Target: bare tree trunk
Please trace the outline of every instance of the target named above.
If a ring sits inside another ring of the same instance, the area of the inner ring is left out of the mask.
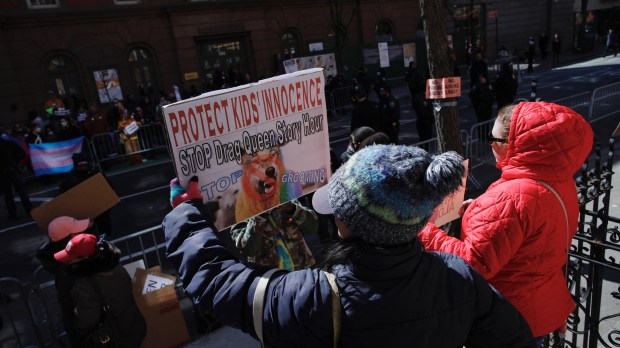
[[[349,18],[344,18],[346,17],[344,12],[345,0],[329,0],[330,20],[335,37],[335,53],[338,69],[340,72],[344,63],[341,55],[348,44],[348,30],[353,20],[359,12],[361,4],[361,0],[356,0],[352,1],[352,8]]]
[[[451,54],[447,39],[446,21],[448,14],[441,0],[420,0],[421,14],[425,35],[427,53],[430,75],[433,79],[453,76],[455,62]],[[441,152],[450,151],[455,151],[464,156],[460,133],[460,128],[458,120],[457,98],[451,98],[449,99],[440,99],[434,100],[434,113],[438,139]]]

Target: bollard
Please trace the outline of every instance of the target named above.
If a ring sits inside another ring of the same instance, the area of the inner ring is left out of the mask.
[[[537,79],[532,79],[531,84],[531,90],[530,97],[530,101],[535,101],[538,99],[536,98],[537,92]]]

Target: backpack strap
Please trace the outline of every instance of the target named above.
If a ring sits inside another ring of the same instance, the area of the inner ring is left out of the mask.
[[[257,337],[261,343],[261,346],[264,347],[264,339],[262,330],[264,305],[266,290],[270,279],[273,274],[281,269],[274,268],[263,274],[259,280],[254,294],[252,307],[253,311],[253,319],[254,327]],[[325,274],[330,286],[332,298],[332,312],[334,336],[334,348],[338,347],[341,330],[341,308],[339,290],[337,286],[335,276],[331,273],[323,271]]]
[[[328,280],[331,290],[332,304],[332,315],[334,335],[334,339],[333,344],[334,348],[338,347],[341,330],[341,310],[340,297],[339,290],[337,286],[335,275],[329,272],[324,271],[325,275]]]
[[[262,347],[264,347],[263,333],[262,329],[263,323],[263,316],[265,296],[267,286],[272,275],[281,269],[275,268],[271,269],[261,276],[256,287],[255,292],[253,298],[252,311],[253,309],[253,319],[254,327],[257,337],[260,342]]]
[[[566,245],[567,259],[565,267],[565,275],[568,280],[568,258],[569,246],[570,240],[569,242],[570,228],[569,221],[567,211],[562,199],[555,189],[548,184],[540,180],[535,180],[539,183],[545,187],[552,193],[555,195],[559,202],[563,210],[565,216],[566,226]]]

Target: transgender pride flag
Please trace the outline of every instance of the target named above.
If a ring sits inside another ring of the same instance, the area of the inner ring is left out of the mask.
[[[72,155],[77,152],[81,152],[84,136],[63,141],[37,144],[29,144],[32,165],[36,176],[50,174],[65,173],[71,171],[73,167]]]

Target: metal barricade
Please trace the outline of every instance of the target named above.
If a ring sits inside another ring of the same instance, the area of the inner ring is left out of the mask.
[[[410,99],[410,95],[409,91],[408,84],[404,76],[400,76],[402,77],[398,77],[387,79],[386,83],[392,88],[392,93],[391,91],[392,96],[399,100]]]
[[[492,150],[487,141],[487,135],[493,127],[494,119],[475,124],[470,128],[468,145],[469,167],[469,175],[468,177],[477,188],[481,187],[478,181],[472,173],[474,169],[486,165],[494,164],[495,160]]]
[[[439,139],[437,137],[418,142],[411,145],[412,146],[414,146],[419,147],[432,154],[434,153],[438,153],[440,147],[439,143]]]
[[[27,285],[22,284],[20,280],[15,278],[5,277],[0,279],[0,318],[3,328],[0,332],[0,346],[5,347],[43,347],[47,345],[36,317],[33,315],[33,311],[31,306],[32,296]]]
[[[108,132],[94,135],[90,140],[91,157],[95,160],[97,164],[101,165],[101,163],[117,157],[124,152],[122,145],[118,136],[118,132]]]
[[[162,124],[156,123],[142,126],[139,131],[138,139],[140,146],[141,152],[148,151],[152,151],[157,149],[166,148],[166,136],[164,128]]]
[[[120,238],[113,239],[112,243],[121,250],[121,263],[125,264],[140,260],[144,261],[146,269],[156,266],[164,266],[165,254],[165,243],[163,231],[161,226],[155,226]]]
[[[593,91],[588,115],[588,119],[591,123],[604,118],[620,113],[620,108],[618,108],[618,97],[620,97],[620,82],[597,88]]]
[[[66,336],[60,303],[55,284],[55,280],[53,275],[43,268],[43,266],[39,266],[34,272],[33,281],[33,289],[31,295],[32,302],[31,306],[36,314],[40,322],[41,335],[51,342],[62,342],[68,346],[68,341],[65,343]]]
[[[143,154],[149,155],[157,151],[166,151],[167,147],[165,130],[162,124],[157,123],[141,126],[138,132],[137,137],[138,147],[137,151],[128,152],[124,145],[124,141],[118,131],[98,134],[91,139],[88,146],[92,157],[100,166],[104,163],[112,161],[117,161],[125,159],[131,156],[139,156]]]
[[[337,88],[331,91],[332,101],[333,108],[332,111],[339,112],[352,109],[353,108],[352,99],[353,95],[353,91],[352,87],[340,87],[342,88]]]
[[[582,93],[570,96],[553,101],[553,103],[569,107],[581,115],[586,119],[588,119],[588,115],[590,107],[591,97],[591,92],[587,91]]]

